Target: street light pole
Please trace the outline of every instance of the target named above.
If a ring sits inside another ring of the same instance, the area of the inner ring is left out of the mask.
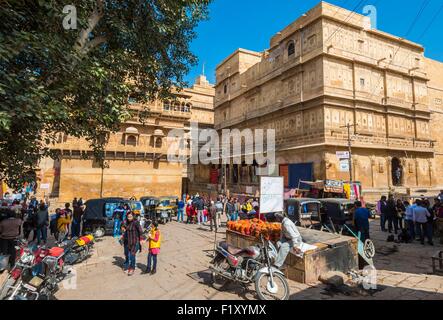
[[[351,126],[356,127],[356,124],[354,124],[348,123],[347,125],[340,127],[343,128],[347,128],[347,139],[348,145],[349,159],[349,172],[350,182],[352,185],[353,181],[353,177],[352,158],[352,145],[351,130]]]

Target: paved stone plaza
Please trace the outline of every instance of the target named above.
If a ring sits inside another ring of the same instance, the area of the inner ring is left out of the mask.
[[[146,267],[146,249],[137,258],[137,272],[130,278],[122,271],[123,251],[117,240],[111,237],[105,237],[96,243],[93,256],[84,263],[75,267],[77,278],[77,289],[67,289],[62,283],[60,291],[56,295],[58,299],[131,299],[209,299],[220,300],[257,299],[252,288],[246,292],[234,285],[229,286],[224,292],[217,291],[209,285],[208,265],[214,244],[214,235],[206,226],[186,225],[173,222],[160,227],[163,233],[162,249],[159,258],[158,272],[155,276],[141,274],[141,270]],[[443,277],[430,274],[432,270],[430,257],[439,250],[443,250],[443,246],[439,244],[433,247],[416,244],[395,244],[386,242],[387,234],[378,231],[378,221],[372,221],[372,233],[378,253],[375,258],[375,264],[378,270],[378,291],[372,294],[364,293],[347,295],[342,292],[330,292],[324,284],[306,285],[290,281],[291,299],[314,299],[318,300],[335,299],[420,299],[443,300]],[[218,241],[224,238],[224,228],[217,233]]]

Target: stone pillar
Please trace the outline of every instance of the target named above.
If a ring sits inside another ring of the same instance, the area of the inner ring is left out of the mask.
[[[388,157],[387,158],[387,176],[388,188],[391,188],[392,184],[392,157],[390,156]]]
[[[419,184],[419,160],[417,159],[415,159],[415,165],[416,181],[416,185],[418,188]]]
[[[432,187],[433,185],[433,164],[431,159],[428,159],[428,163],[429,179],[430,179],[429,186]]]
[[[372,188],[375,188],[375,171],[376,161],[376,157],[374,156],[370,156],[371,168],[371,174]]]

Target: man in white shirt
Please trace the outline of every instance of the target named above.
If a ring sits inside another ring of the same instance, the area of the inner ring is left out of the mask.
[[[279,242],[279,248],[278,255],[274,264],[276,268],[282,269],[287,256],[292,248],[296,253],[301,253],[300,247],[302,243],[302,238],[296,226],[290,219],[286,217],[281,213],[275,213],[276,220],[282,223],[281,238]]]
[[[427,234],[427,227],[428,219],[431,215],[430,213],[422,201],[418,201],[417,206],[413,209],[413,213],[414,221],[417,226],[417,230],[419,234],[421,244],[424,245],[424,239],[425,235],[426,235],[428,239],[428,244],[433,245],[431,240]]]

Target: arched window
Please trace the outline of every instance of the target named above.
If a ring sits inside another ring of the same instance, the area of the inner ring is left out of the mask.
[[[174,105],[174,111],[180,111],[180,102],[176,102]]]
[[[189,112],[187,113],[191,112],[191,104],[189,103],[187,104],[186,104],[185,108],[185,112]]]
[[[228,86],[226,83],[224,86],[224,94],[227,94],[228,90]]]
[[[137,144],[137,137],[133,135],[129,135],[127,138],[126,144],[132,146],[136,146]]]
[[[171,109],[170,102],[168,101],[164,101],[163,103],[163,107],[164,111],[169,111]]]
[[[290,57],[294,55],[295,53],[295,45],[294,41],[290,41],[288,45],[287,52],[288,50],[288,57]]]

